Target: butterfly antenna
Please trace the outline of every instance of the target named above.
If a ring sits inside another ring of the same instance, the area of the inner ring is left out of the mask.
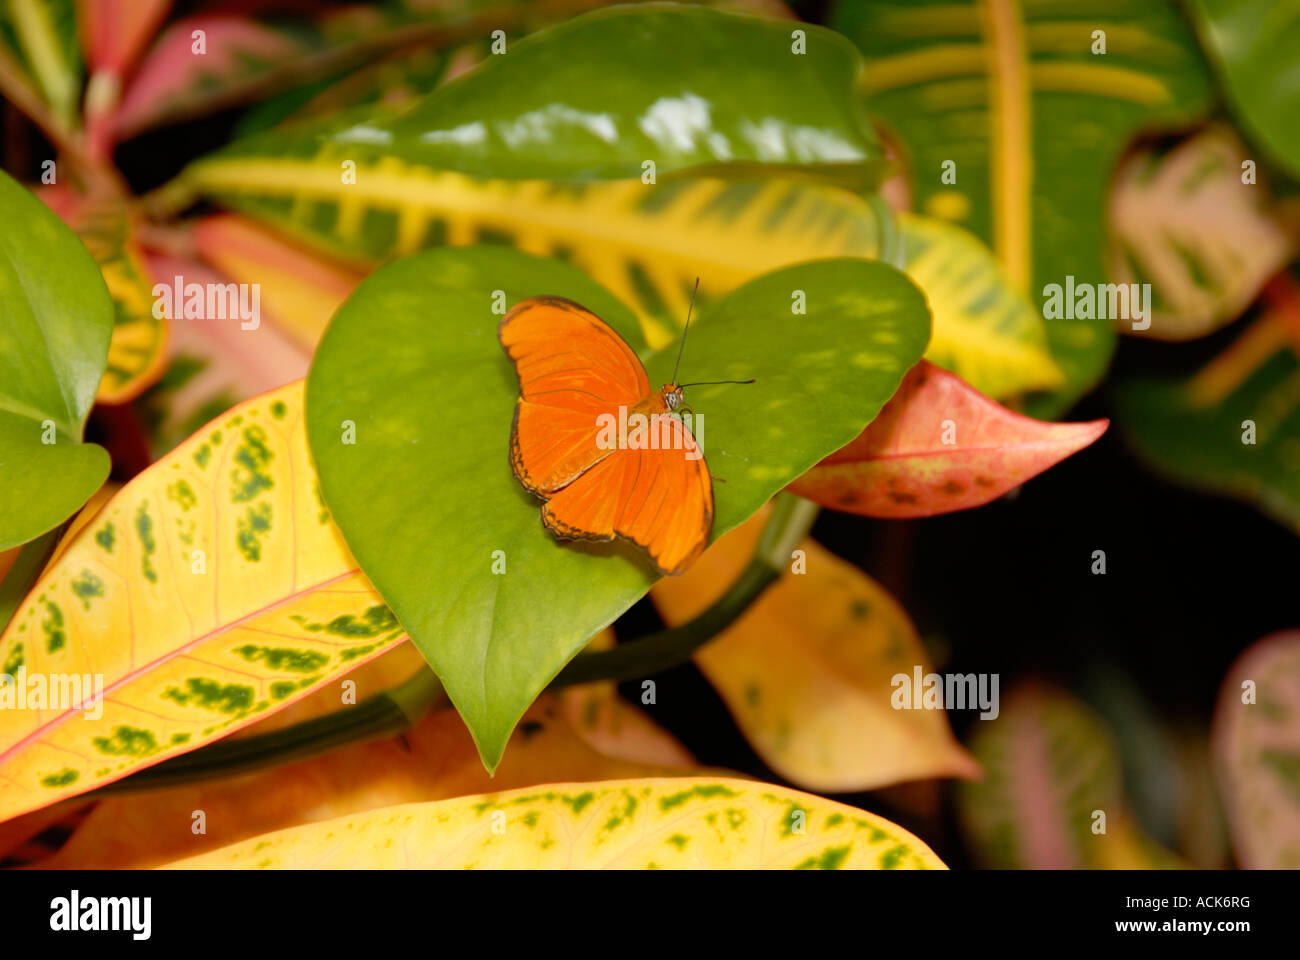
[[[688,308],[688,312],[679,349],[679,353],[675,365],[672,380],[671,382],[676,383],[678,370],[684,347],[687,333],[689,329],[689,324],[699,285],[699,277],[697,276],[691,298]]]
[[[752,384],[756,382],[755,378],[744,380],[725,380],[696,382],[678,385],[683,389],[692,386],[708,385],[731,384]]]

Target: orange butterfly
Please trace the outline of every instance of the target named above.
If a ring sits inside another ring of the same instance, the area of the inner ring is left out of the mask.
[[[559,538],[606,541],[621,537],[642,547],[662,574],[679,575],[700,555],[707,543],[714,518],[711,476],[694,435],[673,412],[683,410],[683,387],[673,381],[653,393],[644,367],[629,345],[602,320],[578,304],[559,297],[542,296],[522,301],[506,314],[499,327],[499,339],[516,368],[520,390],[511,431],[510,458],[515,477],[528,490],[544,500],[541,515],[544,526]],[[634,423],[639,413],[659,441],[651,447],[623,443],[625,432],[620,431],[618,443],[611,443],[613,423]]]

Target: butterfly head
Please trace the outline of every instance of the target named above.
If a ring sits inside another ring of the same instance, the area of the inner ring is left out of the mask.
[[[674,383],[668,383],[661,386],[660,395],[668,411],[671,412],[678,410],[682,405],[684,400],[684,391],[682,387]]]

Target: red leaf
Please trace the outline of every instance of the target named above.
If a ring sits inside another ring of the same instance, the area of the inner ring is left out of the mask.
[[[788,486],[791,491],[827,507],[868,516],[898,518],[927,516],[972,508],[989,502],[1098,439],[1109,425],[1105,419],[1081,423],[1045,423],[1012,412],[982,394],[952,373],[923,360],[909,372],[895,395],[862,434]]]

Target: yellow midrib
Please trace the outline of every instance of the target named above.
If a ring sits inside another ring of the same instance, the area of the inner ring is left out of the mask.
[[[1032,277],[1032,257],[1029,222],[1033,175],[1031,148],[1031,128],[1032,120],[1028,71],[1019,0],[980,0],[981,17],[987,39],[990,122],[990,170],[993,211],[994,248],[1010,282],[1018,291],[1028,294]]]

